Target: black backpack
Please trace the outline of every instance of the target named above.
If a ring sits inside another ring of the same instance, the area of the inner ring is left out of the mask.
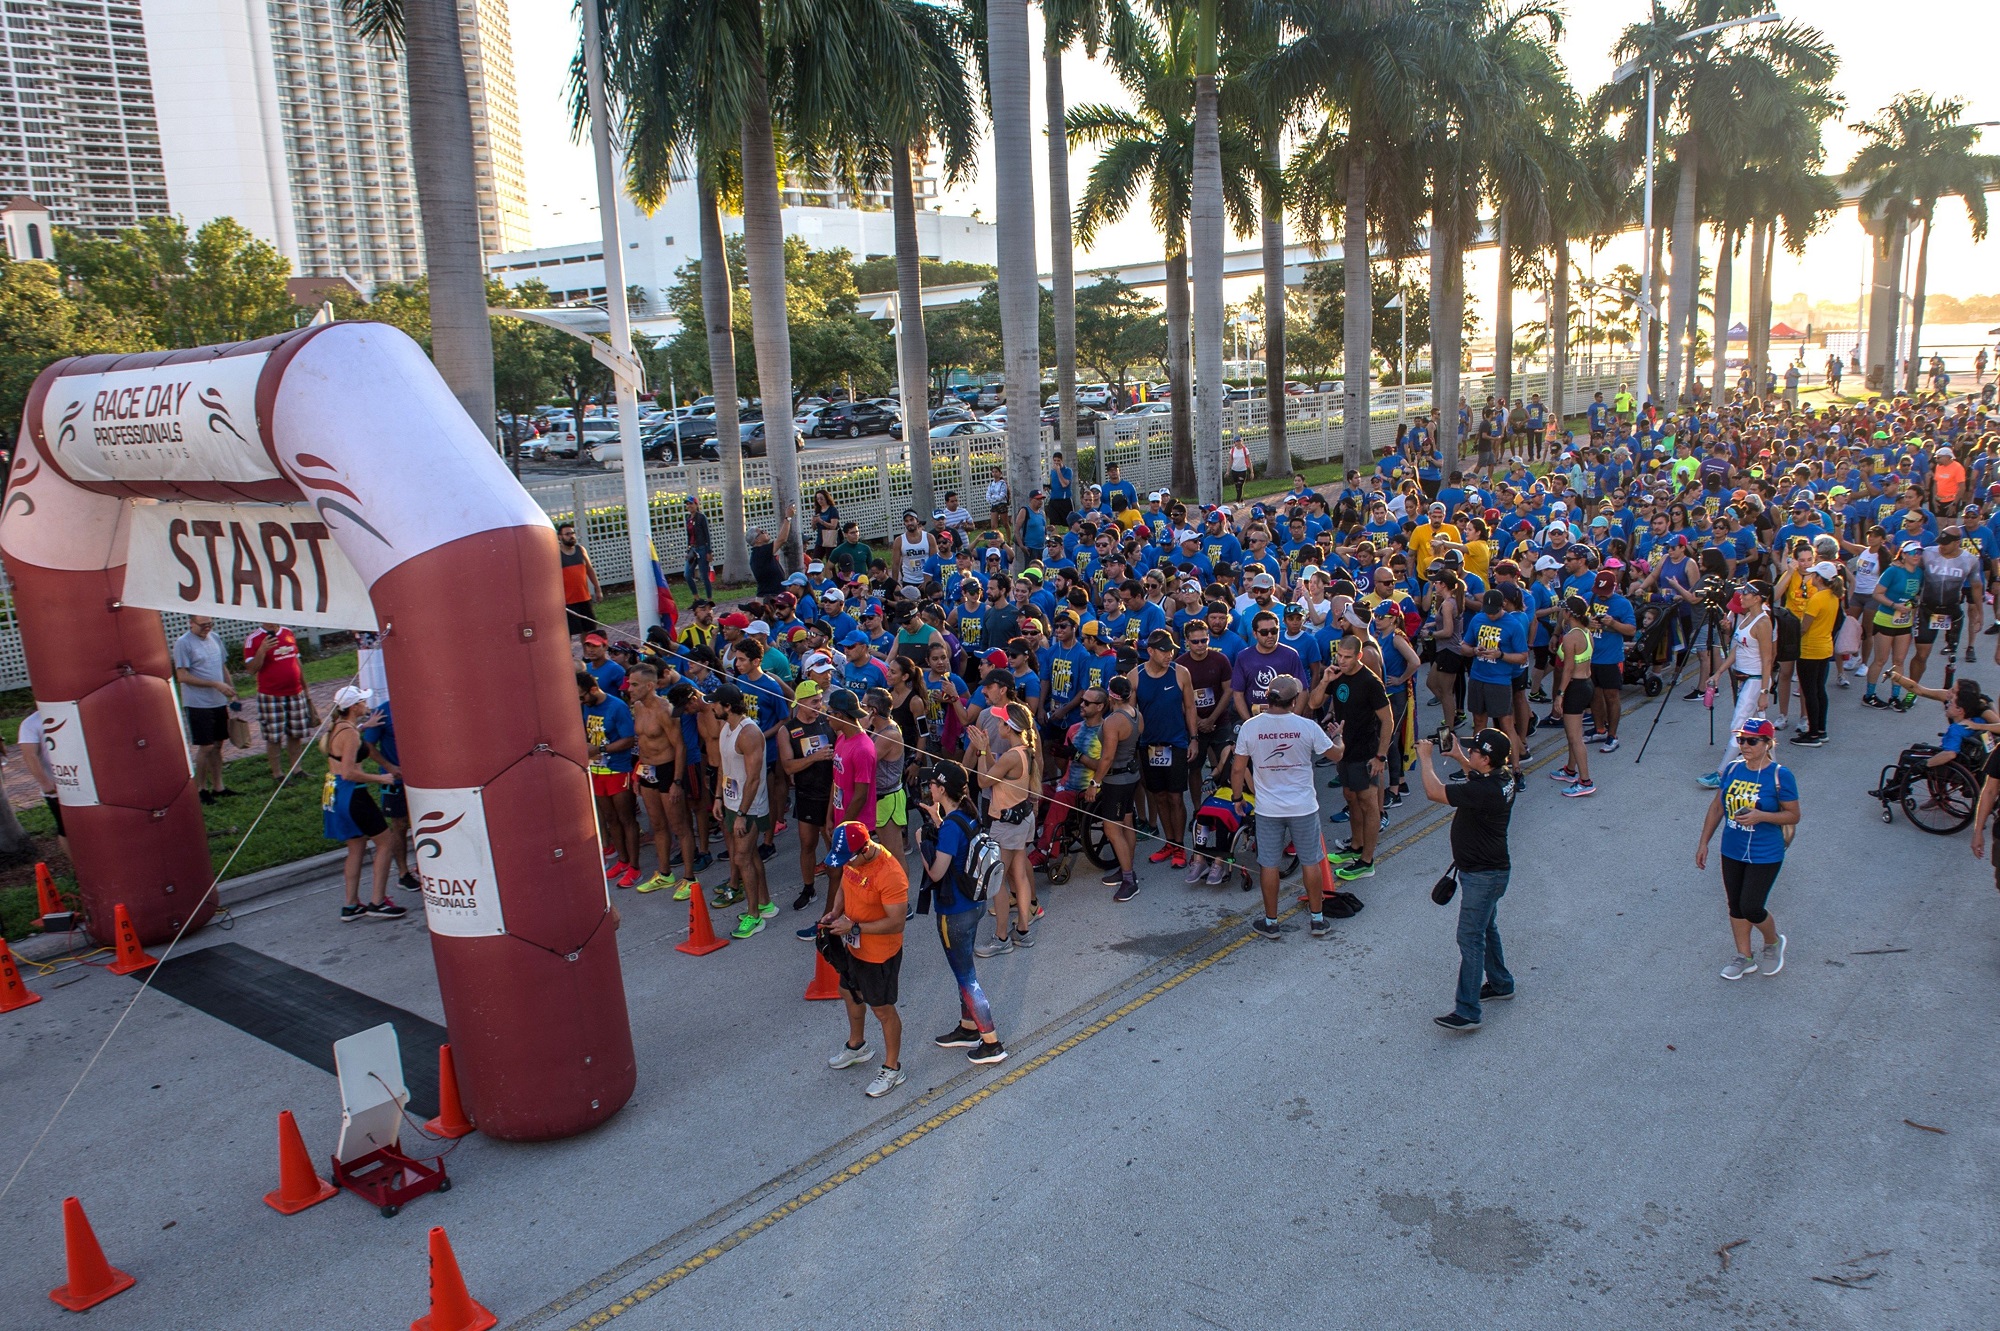
[[[1774,639],[1777,657],[1780,661],[1797,660],[1801,651],[1802,623],[1793,612],[1781,605],[1773,605],[1771,609],[1774,626]]]

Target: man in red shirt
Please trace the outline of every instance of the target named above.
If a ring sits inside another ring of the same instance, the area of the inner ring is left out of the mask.
[[[259,720],[273,782],[280,781],[298,760],[304,742],[316,732],[317,723],[306,687],[294,633],[275,623],[265,623],[244,638],[245,667],[255,675]]]

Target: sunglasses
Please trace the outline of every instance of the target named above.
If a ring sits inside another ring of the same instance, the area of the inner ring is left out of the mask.
[[[1280,631],[1274,627],[1263,627],[1255,630],[1256,636],[1274,636]]]

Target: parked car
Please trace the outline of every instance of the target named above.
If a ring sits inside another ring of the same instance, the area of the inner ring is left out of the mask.
[[[1080,437],[1088,437],[1094,433],[1098,422],[1108,418],[1108,414],[1080,404],[1077,410],[1077,429]],[[1060,407],[1053,407],[1044,411],[1040,418],[1041,424],[1055,428],[1060,442]]]
[[[1119,420],[1136,419],[1149,416],[1163,416],[1171,413],[1171,402],[1156,400],[1135,404],[1117,416]]]
[[[970,408],[955,400],[949,400],[942,405],[931,409],[928,414],[928,425],[932,427],[943,424],[975,420],[975,416]],[[900,440],[904,438],[903,422],[900,417],[889,428],[890,437]]]
[[[883,433],[899,418],[870,401],[834,403],[818,411],[809,437],[843,437],[856,440],[864,435]]]
[[[616,436],[618,432],[618,423],[611,419],[587,419],[582,427],[580,439],[578,430],[566,423],[533,442],[529,450],[531,456],[537,459],[574,459],[578,457],[584,445]]]
[[[933,441],[968,436],[997,435],[1004,432],[986,421],[969,420],[949,423],[933,427],[930,432],[930,437]]]
[[[801,408],[794,418],[794,428],[801,437],[813,437],[817,435],[821,417],[824,412],[830,409],[830,405],[822,402],[817,405]]]

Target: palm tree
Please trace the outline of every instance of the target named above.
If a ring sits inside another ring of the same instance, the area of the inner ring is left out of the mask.
[[[1027,0],[989,0],[986,7],[988,87],[994,142],[998,287],[1007,404],[1007,479],[1011,495],[1023,500],[1037,483],[1041,467],[1040,426],[1039,282],[1034,238],[1031,101],[1031,61]]]
[[[1975,242],[1986,238],[1989,216],[1985,193],[2000,177],[2000,157],[1976,152],[1980,129],[1962,122],[1966,101],[1911,92],[1897,96],[1876,118],[1851,126],[1864,140],[1844,177],[1850,183],[1866,185],[1860,206],[1864,217],[1900,207],[1911,222],[1922,222],[1912,303],[1912,327],[1905,392],[1914,392],[1919,374],[1919,348],[1926,299],[1928,246],[1937,203],[1945,197],[1958,197],[1966,209]]]
[[[1763,127],[1755,122],[1754,110],[1770,85],[1796,79],[1804,86],[1825,89],[1838,66],[1838,57],[1824,35],[1809,26],[1787,22],[1733,40],[1727,32],[1691,36],[1701,29],[1755,15],[1764,8],[1758,0],[1685,0],[1670,12],[1656,0],[1649,20],[1626,28],[1613,54],[1655,71],[1661,116],[1677,129],[1672,142],[1676,178],[1671,230],[1672,266],[1666,380],[1677,396],[1683,389],[1683,335],[1694,313],[1698,270],[1699,184],[1704,162],[1713,165],[1750,156]],[[1613,109],[1628,111],[1625,133],[1644,141],[1644,79],[1632,79],[1598,94],[1599,117]]]
[[[1123,37],[1110,45],[1111,66],[1135,104],[1129,109],[1096,103],[1073,107],[1066,125],[1071,139],[1101,149],[1074,214],[1078,239],[1087,247],[1102,227],[1126,215],[1144,185],[1152,222],[1164,239],[1167,287],[1164,300],[1168,327],[1167,377],[1171,386],[1174,456],[1172,484],[1176,494],[1197,494],[1197,466],[1186,412],[1190,391],[1187,369],[1189,319],[1186,228],[1191,208],[1194,148],[1193,25],[1164,33],[1148,20],[1134,16]],[[1225,214],[1239,233],[1247,232],[1255,217],[1260,151],[1254,140],[1232,119],[1218,122]]]
[[[1221,500],[1222,408],[1226,395],[1223,360],[1224,314],[1223,253],[1224,212],[1220,110],[1221,0],[1194,0],[1192,19],[1194,50],[1194,115],[1189,230],[1193,275],[1192,335],[1196,364],[1195,434],[1196,494],[1204,505]]]
[[[1547,6],[1528,6],[1499,16],[1481,36],[1487,76],[1506,91],[1503,113],[1493,116],[1484,136],[1488,145],[1488,187],[1493,199],[1499,265],[1494,317],[1495,394],[1503,404],[1513,397],[1513,294],[1518,277],[1517,257],[1537,252],[1550,239],[1546,168],[1560,159],[1570,146],[1556,130],[1557,121],[1572,122],[1574,95],[1552,44],[1562,36],[1561,12]]]
[[[483,435],[492,438],[496,420],[492,344],[477,202],[471,109],[455,0],[342,0],[346,17],[362,38],[381,41],[404,57],[412,171],[422,220],[433,361],[452,392]]]

